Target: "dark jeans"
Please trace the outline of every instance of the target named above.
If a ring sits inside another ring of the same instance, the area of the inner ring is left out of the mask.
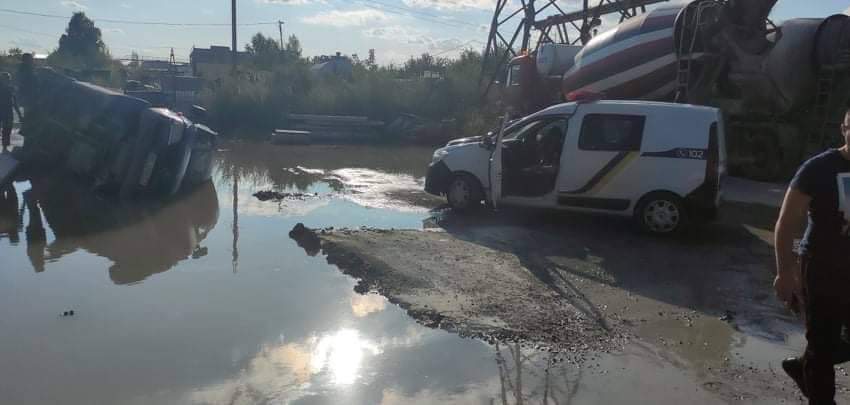
[[[810,404],[834,404],[835,386],[834,364],[850,361],[850,346],[842,335],[842,328],[850,328],[850,283],[843,280],[850,269],[837,268],[833,263],[820,263],[814,258],[803,258],[801,265],[806,312],[806,330],[807,346],[802,358],[805,385],[808,392]]]

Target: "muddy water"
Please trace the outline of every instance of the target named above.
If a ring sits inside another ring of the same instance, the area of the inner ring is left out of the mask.
[[[272,147],[265,145],[234,144],[224,146],[217,160],[214,183],[170,201],[124,205],[93,195],[71,180],[45,174],[17,181],[0,204],[0,404],[168,404],[341,403],[364,404],[456,403],[723,403],[710,387],[698,381],[703,369],[752,346],[768,363],[780,357],[789,346],[745,338],[722,323],[682,339],[712,342],[697,349],[640,343],[624,348],[621,353],[594,356],[583,364],[551,363],[552,355],[508,344],[492,345],[421,326],[379,295],[354,293],[355,282],[319,257],[308,256],[286,234],[299,221],[315,227],[421,228],[430,216],[428,209],[440,203],[420,192],[431,150],[418,148],[330,147]],[[298,198],[261,202],[251,195],[262,190],[304,194]],[[647,330],[647,341],[664,329],[664,324]]]

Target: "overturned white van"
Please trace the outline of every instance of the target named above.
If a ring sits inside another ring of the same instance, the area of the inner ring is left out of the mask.
[[[593,101],[556,105],[512,123],[499,133],[482,137],[453,141],[435,152],[428,173],[425,189],[431,194],[445,195],[452,209],[463,211],[479,207],[483,201],[494,207],[501,205],[536,207],[632,216],[642,228],[652,233],[665,234],[676,232],[690,222],[711,220],[716,217],[721,197],[721,180],[725,173],[724,125],[721,112],[713,108],[678,104],[635,101]]]

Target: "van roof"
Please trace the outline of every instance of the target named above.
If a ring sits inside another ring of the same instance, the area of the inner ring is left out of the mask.
[[[717,109],[710,107],[686,104],[637,100],[598,100],[600,101],[582,102],[573,102],[558,104],[547,108],[531,115],[530,117],[536,117],[548,115],[567,115],[575,113],[580,104],[613,105],[626,106],[630,105],[657,109],[700,110],[713,114],[717,114]]]

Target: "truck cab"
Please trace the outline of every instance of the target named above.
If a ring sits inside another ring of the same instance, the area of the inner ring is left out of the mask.
[[[574,67],[576,54],[577,56],[583,47],[565,44],[544,43],[535,52],[522,54],[515,57],[508,63],[505,84],[503,90],[503,98],[514,110],[525,114],[529,114],[564,100],[561,93],[561,86],[562,76],[568,71]]]
[[[483,201],[494,207],[505,206],[545,208],[633,217],[641,228],[651,233],[666,234],[677,232],[690,222],[714,219],[719,207],[721,195],[721,180],[725,173],[725,147],[723,118],[719,111],[713,108],[665,103],[629,101],[592,101],[566,103],[553,106],[508,125],[497,134],[479,140],[453,144],[435,151],[426,180],[426,192],[437,195],[445,195],[451,208],[462,212],[479,207]]]

